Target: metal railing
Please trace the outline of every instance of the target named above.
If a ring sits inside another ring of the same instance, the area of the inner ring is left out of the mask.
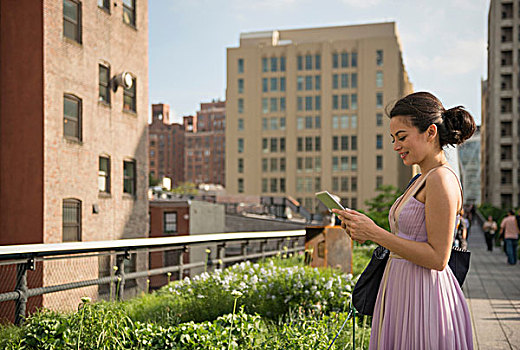
[[[152,276],[168,275],[165,285],[174,272],[180,280],[187,274],[196,274],[197,269],[222,268],[232,263],[268,257],[278,254],[289,254],[304,250],[306,230],[288,231],[227,233],[151,238],[128,239],[111,241],[75,242],[52,244],[41,244],[0,246],[0,293],[0,315],[6,317],[7,311],[2,312],[3,305],[14,302],[14,323],[21,324],[26,316],[26,308],[29,298],[81,288],[109,284],[110,295],[120,300],[124,298],[126,284],[130,281]],[[165,266],[164,260],[157,266],[151,268],[153,254],[165,254],[170,251],[175,252],[176,263]],[[107,276],[99,276],[99,259],[108,257],[115,263],[108,265]],[[86,267],[93,270],[90,276],[95,274],[97,278],[81,278],[75,281],[66,280],[67,276],[79,277]],[[141,255],[141,264],[130,263],[131,256]],[[29,271],[37,271],[34,276],[29,286],[27,278]],[[84,260],[84,264],[74,263],[75,260]],[[52,279],[60,281],[64,283],[52,283]],[[147,292],[151,281],[147,278]],[[59,268],[68,270],[60,272]]]

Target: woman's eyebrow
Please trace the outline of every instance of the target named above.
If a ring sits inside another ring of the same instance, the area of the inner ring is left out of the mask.
[[[400,130],[396,132],[395,135],[396,136],[398,136],[400,133],[405,132],[407,131],[405,130]],[[390,136],[394,136],[391,134],[390,132]]]

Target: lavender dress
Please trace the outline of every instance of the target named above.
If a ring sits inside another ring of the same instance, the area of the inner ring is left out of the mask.
[[[466,301],[455,277],[448,266],[442,271],[432,270],[422,267],[393,254],[389,260],[379,289],[372,322],[372,330],[369,349],[398,349],[402,350],[435,349],[473,349],[471,321]],[[423,183],[418,183],[412,190],[410,195],[397,211],[403,196],[396,201],[390,211],[389,219],[393,230],[399,237],[420,242],[428,241],[425,223],[425,205],[413,197]],[[393,215],[398,217],[397,226]],[[426,179],[428,173],[421,181]]]

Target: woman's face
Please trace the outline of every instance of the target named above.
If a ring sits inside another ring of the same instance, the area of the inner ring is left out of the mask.
[[[418,129],[411,124],[409,117],[401,116],[397,116],[390,119],[390,129],[394,151],[398,152],[405,165],[411,165],[421,163],[427,155],[431,148],[428,141],[428,132],[420,133]]]
[[[493,217],[492,216],[488,216],[488,221],[492,221],[493,219]]]

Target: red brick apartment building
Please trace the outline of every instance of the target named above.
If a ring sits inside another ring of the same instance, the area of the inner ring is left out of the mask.
[[[148,2],[144,0],[82,0],[1,0],[0,5],[0,76],[2,88],[0,94],[0,245],[103,240],[147,236],[148,212],[147,188],[148,182],[147,134],[148,84]],[[98,264],[97,258],[76,259],[92,265],[86,270],[77,261],[61,267],[60,261],[46,262],[28,275],[29,287],[51,285],[96,277],[109,267],[109,262]],[[61,297],[65,293],[70,305],[72,292],[59,292],[29,299],[28,311],[35,306],[67,307]],[[97,286],[74,290],[77,295],[97,297]]]
[[[185,151],[186,156],[185,167],[185,180],[191,182],[198,184],[202,183],[225,184],[225,101],[217,101],[208,103],[201,103],[200,109],[195,117],[184,117],[185,128],[187,129]]]
[[[178,185],[182,182],[224,184],[225,178],[224,172],[225,164],[225,101],[201,103],[201,107],[195,116],[183,116],[183,124],[173,123],[169,113],[169,106],[165,104],[152,104],[152,121],[149,125],[149,167],[151,176],[156,179],[167,177],[171,178],[174,186]]]
[[[152,121],[149,125],[149,169],[151,177],[155,179],[161,179],[164,177],[170,177],[174,186],[178,185],[184,181],[184,158],[185,130],[183,125],[171,121],[169,111],[169,105],[165,104],[152,104]]]

